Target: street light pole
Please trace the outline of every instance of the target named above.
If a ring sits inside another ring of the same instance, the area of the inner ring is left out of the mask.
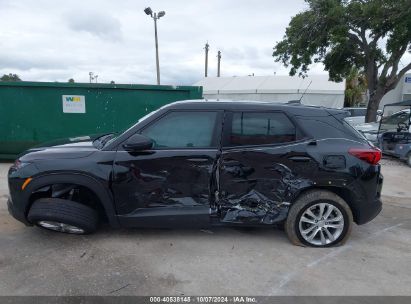
[[[158,43],[157,24],[157,20],[164,16],[165,14],[164,10],[154,14],[150,7],[147,7],[144,11],[146,14],[152,17],[154,21],[155,39],[156,59],[157,82],[158,85],[160,85],[160,75],[159,58]]]
[[[217,73],[217,77],[220,77],[220,71],[221,55],[221,51],[218,51],[218,56],[217,54],[218,62]]]
[[[208,58],[209,46],[208,41],[205,45],[205,49],[204,47],[205,51],[205,77],[209,76],[208,75]]]
[[[160,85],[160,75],[159,58],[158,43],[157,26],[157,13],[154,13],[154,18],[153,16],[154,21],[155,35],[155,39],[156,57],[156,62],[157,80],[157,84]]]

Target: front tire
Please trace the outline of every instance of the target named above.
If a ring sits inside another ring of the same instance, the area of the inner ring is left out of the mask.
[[[88,234],[93,232],[97,229],[98,219],[98,214],[94,209],[76,202],[57,198],[43,198],[35,201],[28,213],[28,220],[35,225],[45,229],[60,232],[74,234]]]
[[[293,244],[302,246],[319,247],[328,247],[343,245],[349,237],[352,228],[353,218],[351,210],[347,203],[340,197],[334,193],[324,190],[310,190],[297,199],[290,209],[285,225],[285,230],[289,239]]]

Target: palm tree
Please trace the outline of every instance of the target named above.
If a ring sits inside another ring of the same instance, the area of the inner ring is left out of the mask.
[[[345,99],[343,104],[347,107],[352,107],[359,106],[365,99],[365,95],[367,88],[367,83],[365,75],[355,68],[352,68],[346,80]]]

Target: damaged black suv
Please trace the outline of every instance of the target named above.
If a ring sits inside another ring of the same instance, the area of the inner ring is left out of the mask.
[[[348,239],[353,223],[363,224],[373,219],[382,209],[380,197],[382,181],[379,162],[382,153],[345,122],[346,112],[339,110],[290,104],[279,104],[256,102],[214,101],[184,101],[167,105],[141,119],[132,127],[119,135],[111,134],[73,138],[34,148],[21,155],[9,171],[10,198],[8,202],[9,211],[17,219],[27,224],[67,233],[83,234],[95,231],[99,223],[107,222],[114,227],[148,227],[193,226],[199,227],[229,225],[270,227],[282,225],[293,244],[324,247],[342,244]]]

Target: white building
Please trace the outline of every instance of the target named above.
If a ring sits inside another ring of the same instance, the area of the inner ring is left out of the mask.
[[[402,77],[402,78],[397,85],[396,88],[386,94],[383,98],[380,104],[380,109],[382,109],[384,105],[392,103],[394,103],[407,100],[411,100],[411,73],[409,73]]]
[[[276,102],[287,102],[291,100],[299,100],[305,91],[305,93],[301,100],[302,103],[308,105],[315,105],[336,108],[342,108],[344,104],[344,99],[345,81],[339,83],[333,82],[328,80],[328,75],[319,75],[303,78],[295,76],[274,76],[253,76],[231,77],[207,77],[193,85],[203,87],[203,96],[207,99],[255,100],[259,101]]]

